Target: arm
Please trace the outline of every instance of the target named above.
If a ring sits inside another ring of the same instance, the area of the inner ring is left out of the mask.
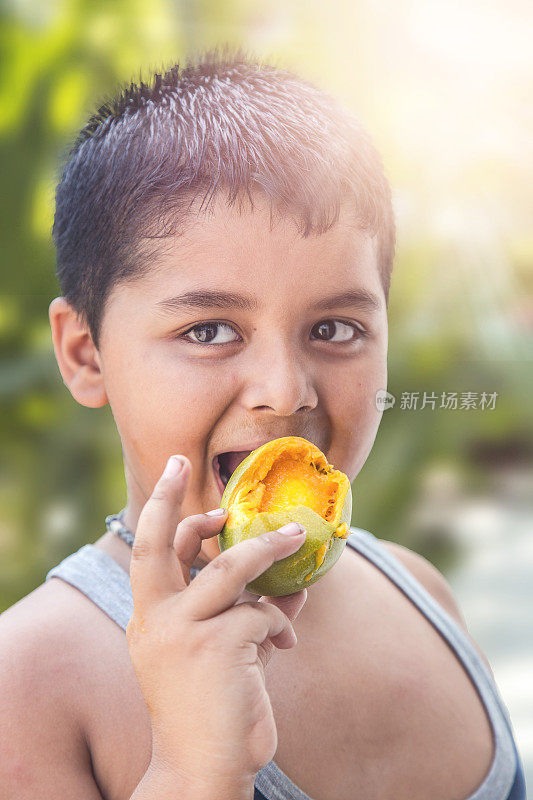
[[[0,753],[0,794],[2,798],[16,798],[20,800],[33,800],[40,797],[57,797],[63,800],[103,800],[93,776],[89,752],[80,729],[76,727],[73,717],[65,712],[64,699],[61,695],[61,682],[50,663],[50,653],[36,645],[27,624],[15,624],[19,617],[17,613],[10,615],[6,612],[0,619],[0,702],[2,725],[2,745]]]
[[[15,686],[13,680],[0,678],[0,701],[2,705],[3,743],[0,752],[0,782],[2,798],[16,798],[20,800],[34,800],[39,797],[59,797],[63,800],[103,800],[92,772],[90,754],[83,737],[55,715],[42,715],[42,704],[32,702],[35,717],[28,714],[28,693],[22,689],[20,682]],[[254,786],[209,784],[192,786],[181,782],[171,771],[150,767],[131,796],[131,800],[236,800],[253,800]]]
[[[31,613],[25,599],[0,616],[0,696],[2,745],[0,749],[0,798],[22,800],[55,797],[65,800],[105,800],[93,774],[91,754],[79,714],[79,688],[72,662],[65,654],[65,644],[74,634],[63,626],[50,605],[45,622]],[[204,784],[188,782],[174,770],[163,764],[151,764],[132,795],[131,800],[239,800],[253,800],[254,783],[210,782],[207,775]]]
[[[202,783],[193,783],[186,781],[184,777],[171,768],[164,765],[150,765],[143,778],[131,796],[130,800],[183,800],[253,800],[254,794],[254,782],[244,780],[240,783],[229,781],[224,783],[219,779],[211,782],[208,775]]]

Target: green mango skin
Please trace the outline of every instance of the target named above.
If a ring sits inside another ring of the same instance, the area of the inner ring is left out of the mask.
[[[328,523],[313,510],[303,505],[295,506],[283,512],[260,512],[241,526],[231,529],[226,524],[218,536],[219,547],[221,552],[240,542],[277,529],[290,522],[300,522],[306,529],[306,537],[304,543],[296,552],[285,558],[274,562],[267,570],[247,585],[246,590],[256,595],[275,596],[285,596],[307,588],[321,578],[339,559],[348,540],[333,535],[337,527],[343,522],[350,528],[352,508],[352,492],[350,487],[347,493],[338,526]],[[222,497],[221,506],[224,507],[240,478],[262,448],[257,448],[237,468],[229,480]],[[316,567],[316,553],[322,545],[326,544],[334,537],[322,563],[309,580],[304,580]]]

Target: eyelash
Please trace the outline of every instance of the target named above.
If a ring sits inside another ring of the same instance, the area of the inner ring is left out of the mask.
[[[193,341],[185,338],[191,331],[213,325],[229,328],[236,332],[234,327],[231,324],[214,320],[196,324],[181,334],[175,337],[177,339],[182,338],[188,343],[197,345],[201,347],[218,347],[230,344],[234,344],[237,342],[226,342],[213,344],[209,342],[205,343]],[[352,343],[368,336],[368,332],[354,323],[348,322],[340,319],[332,318],[319,321],[322,322],[339,322],[352,328],[359,335],[355,338],[339,342],[332,342],[335,344],[345,344]],[[326,343],[331,340],[324,340],[316,339],[316,341],[325,341]],[[321,323],[315,323],[314,327]]]

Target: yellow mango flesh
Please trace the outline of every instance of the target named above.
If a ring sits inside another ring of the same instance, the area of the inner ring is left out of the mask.
[[[323,518],[329,521],[331,515],[336,493],[336,486],[324,480],[322,476],[307,462],[297,461],[285,455],[274,463],[269,472],[264,483],[265,488],[258,507],[258,512],[282,511],[297,505],[303,505],[312,509]]]

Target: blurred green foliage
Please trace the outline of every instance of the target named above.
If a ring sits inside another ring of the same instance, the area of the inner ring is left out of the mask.
[[[510,151],[464,149],[471,126],[466,119],[456,120],[460,138],[439,127],[441,105],[429,103],[427,93],[435,80],[442,89],[442,65],[409,56],[396,62],[389,25],[396,24],[394,41],[408,45],[409,33],[391,2],[388,16],[372,15],[370,2],[337,2],[326,12],[322,4],[264,3],[248,0],[185,2],[154,0],[12,2],[3,6],[0,31],[0,140],[4,190],[1,197],[2,291],[0,298],[0,395],[2,402],[0,473],[0,611],[39,585],[50,566],[104,532],[104,517],[126,504],[120,442],[109,407],[91,410],[77,404],[63,384],[53,355],[47,306],[58,293],[51,236],[54,190],[62,160],[87,115],[119,85],[181,60],[189,50],[227,42],[248,45],[267,57],[273,56],[335,93],[361,117],[381,150],[397,204],[399,243],[390,301],[389,389],[397,398],[394,408],[386,411],[371,455],[354,485],[354,524],[372,531],[380,538],[404,542],[445,569],[455,555],[441,531],[412,527],[410,513],[420,499],[424,476],[436,465],[448,465],[468,487],[483,484],[483,464],[470,457],[475,442],[531,442],[531,261],[533,246],[524,222],[530,180],[520,161],[520,120],[512,115],[520,103],[519,82],[506,97],[508,118],[517,122]],[[400,395],[413,392],[498,392],[495,410],[401,410]]]

